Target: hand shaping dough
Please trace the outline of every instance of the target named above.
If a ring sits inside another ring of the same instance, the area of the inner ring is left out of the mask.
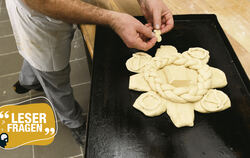
[[[226,86],[227,84],[227,80],[224,72],[216,68],[212,67],[210,67],[212,71],[212,77],[211,84],[211,88],[221,88]]]
[[[188,126],[192,127],[194,124],[194,106],[190,103],[183,104],[181,103],[175,103],[168,101],[167,104],[167,113],[174,124],[175,126],[179,128],[179,127]]]
[[[230,107],[231,107],[231,103],[229,98],[224,92],[214,89],[210,89],[204,97],[199,101],[195,103],[194,102],[194,107],[196,111],[203,113],[206,113],[217,112],[225,110]]]
[[[144,113],[147,116],[153,117],[154,116],[158,116],[165,112],[167,107],[166,108],[166,103],[164,99],[163,99],[158,95],[154,92],[150,91],[151,92],[144,93],[142,94],[138,97],[133,105],[133,107]]]
[[[149,86],[147,81],[144,79],[144,75],[142,74],[136,74],[131,76],[130,75],[129,85],[129,89],[139,91],[151,91],[151,90],[150,86]]]
[[[161,32],[160,30],[154,30],[155,35],[157,39],[157,42],[161,42],[162,41]]]

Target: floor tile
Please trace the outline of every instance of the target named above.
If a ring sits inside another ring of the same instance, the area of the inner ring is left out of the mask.
[[[0,7],[2,8],[6,8],[5,0],[1,0],[0,2],[1,6]]]
[[[42,91],[31,90],[30,93],[32,98],[42,96],[46,96],[44,92]]]
[[[24,146],[11,150],[5,150],[1,148],[0,149],[0,157],[3,158],[33,158],[32,146]]]
[[[82,40],[83,37],[80,29],[77,28],[74,34],[74,39],[77,39],[81,38]]]
[[[50,105],[50,103],[47,99],[43,98],[45,96],[41,96],[37,97],[31,97],[30,102],[31,103],[46,103]]]
[[[82,59],[84,60],[77,60],[73,62],[69,63],[71,64],[71,75],[70,73],[71,81],[71,85],[77,84],[90,81],[90,75],[87,62],[87,59]]]
[[[58,122],[58,131],[56,136],[55,137],[54,142],[47,146],[35,146],[34,149],[35,154],[35,158],[61,158],[68,157],[81,154],[80,147],[75,141],[72,136],[70,129],[69,129],[65,126],[61,124],[63,123]]]
[[[5,103],[7,102],[5,101],[9,101],[8,103],[13,103],[13,102],[15,103],[19,101],[20,100],[27,99],[29,98],[29,93],[22,94],[18,94],[14,91],[12,87],[15,82],[16,84],[16,82],[18,79],[19,74],[16,74],[14,75],[3,77],[0,78],[0,103],[6,102]],[[19,100],[10,101],[9,100],[14,100],[12,99],[17,99]],[[18,99],[19,98],[23,98],[22,99]]]
[[[73,91],[75,98],[80,105],[84,113],[87,113],[89,109],[90,93],[90,83],[86,84],[84,84],[79,86],[73,87]]]
[[[0,102],[0,106],[8,105],[12,104],[10,105],[18,105],[29,104],[30,103],[29,98],[30,100],[30,96],[24,96],[26,97],[12,99],[10,100],[6,100],[2,102]]]
[[[74,37],[71,44],[71,55],[70,60],[73,60],[85,57],[86,56],[86,52],[85,50],[86,48],[84,47],[83,38],[79,29],[78,28],[75,32]]]
[[[13,33],[11,26],[10,21],[2,21],[4,22],[0,22],[0,37],[6,35],[14,34]]]
[[[12,54],[1,56],[0,59],[0,76],[12,73],[20,72],[23,61],[23,58],[17,53],[13,54]]]
[[[14,37],[15,36],[8,36],[10,37],[6,37],[0,38],[0,55],[5,53],[14,52],[12,51],[17,51],[16,43]]]
[[[83,157],[82,153],[81,155],[71,156],[73,157],[67,157],[70,158],[83,158]]]
[[[70,60],[74,60],[86,57],[85,49],[82,39],[77,39],[79,40],[73,40],[71,44],[71,55]]]
[[[1,8],[0,13],[0,21],[7,20],[9,19],[8,12],[7,14],[7,9],[5,8]]]

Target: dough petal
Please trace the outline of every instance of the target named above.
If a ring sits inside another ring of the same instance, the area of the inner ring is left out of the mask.
[[[129,89],[137,91],[151,91],[151,89],[146,80],[145,79],[143,74],[137,74],[130,76],[129,85]]]
[[[183,103],[176,103],[168,101],[167,104],[167,113],[174,124],[175,126],[179,128],[180,127],[188,126],[192,127],[194,124],[194,108],[193,104],[189,103],[181,104]]]
[[[162,47],[161,45],[159,49],[158,47],[156,54],[155,53],[155,57],[162,57],[164,58],[173,56],[178,54],[178,52],[176,48],[172,46],[168,45],[162,45]]]
[[[207,113],[218,112],[228,109],[230,106],[231,108],[231,102],[228,96],[223,92],[219,90],[214,89],[210,89],[204,97],[199,101],[195,103],[194,102],[194,107],[196,111],[203,113]]]
[[[138,73],[143,72],[145,67],[148,67],[149,63],[152,62],[152,56],[149,55],[149,54],[142,52],[138,52],[134,54],[133,55],[133,56],[127,60],[126,65],[126,66],[129,71]]]
[[[205,64],[209,61],[210,55],[209,57],[209,52],[206,50],[202,48],[198,47],[192,47],[194,48],[189,48],[189,50],[184,52],[183,54],[187,55],[192,58],[200,60],[203,64]]]
[[[165,100],[160,97],[159,95],[154,92],[150,91],[151,92],[144,93],[142,94],[138,97],[133,105],[133,107],[142,112],[147,116],[151,117],[158,116],[167,111],[165,110],[167,109]]]
[[[211,67],[209,68],[211,68],[212,76],[211,84],[211,88],[221,88],[226,86],[227,84],[227,80],[224,72],[217,68]]]

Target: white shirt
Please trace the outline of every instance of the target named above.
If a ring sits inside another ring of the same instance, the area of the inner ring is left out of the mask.
[[[69,64],[71,44],[74,32],[73,25],[57,20],[53,19],[35,11],[30,8],[20,0],[6,0],[6,5],[13,30],[14,35],[19,53],[35,68],[41,71],[47,71],[45,72],[54,71],[58,71],[63,69]]]

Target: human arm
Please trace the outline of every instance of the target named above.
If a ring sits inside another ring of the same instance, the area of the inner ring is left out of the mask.
[[[151,30],[142,24],[137,20],[133,17],[127,14],[121,13],[100,8],[84,2],[80,0],[23,0],[29,7],[43,14],[53,18],[62,20],[69,23],[90,24],[96,24],[107,25],[113,28],[115,32],[119,35],[127,46],[131,48],[135,48],[139,49],[146,50],[150,49],[156,43],[156,38],[152,34],[152,30]],[[140,35],[147,36],[148,40],[143,40]]]
[[[174,24],[174,22],[173,17],[171,12],[167,7],[162,0],[138,0],[138,2],[141,7],[141,9],[148,23],[147,26],[158,30],[160,29],[162,33],[165,33],[169,31],[173,28]]]

